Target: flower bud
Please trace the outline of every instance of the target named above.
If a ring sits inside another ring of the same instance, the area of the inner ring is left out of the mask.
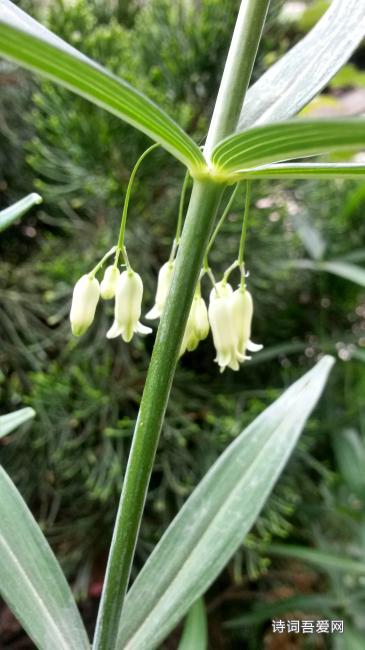
[[[155,298],[155,303],[151,310],[146,314],[146,319],[153,320],[161,317],[172,282],[174,269],[174,261],[167,261],[161,268],[159,272],[158,277],[157,288]]]
[[[191,308],[180,350],[180,357],[184,354],[186,350],[191,351],[196,349],[200,341],[206,338],[209,332],[209,325],[207,308],[205,303],[200,294],[200,285],[199,287],[199,291],[195,294]]]
[[[143,292],[143,285],[141,277],[132,270],[125,270],[120,276],[118,280],[116,292],[114,321],[112,326],[107,333],[107,338],[115,338],[120,334],[125,342],[129,342],[133,337],[134,333],[147,334],[153,331],[139,322],[140,317]]]
[[[238,351],[241,355],[246,356],[246,350],[253,351],[259,351],[264,346],[255,344],[250,341],[251,333],[251,327],[253,312],[253,302],[251,294],[247,290],[237,289],[232,295],[231,299],[232,307],[232,317],[237,336],[238,344]]]
[[[81,336],[90,326],[94,319],[96,309],[100,294],[100,287],[97,279],[86,274],[81,277],[74,286],[70,315],[71,328],[74,335],[77,336]]]
[[[104,300],[108,300],[114,298],[116,291],[118,281],[120,274],[118,268],[113,265],[109,265],[105,270],[104,276],[100,286],[101,296]]]

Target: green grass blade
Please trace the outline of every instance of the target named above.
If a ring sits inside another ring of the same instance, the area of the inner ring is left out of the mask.
[[[220,143],[213,151],[212,161],[217,169],[232,173],[262,165],[338,151],[357,150],[365,146],[365,119],[353,119],[327,120],[294,120],[286,122],[253,128],[239,134],[231,136]]]
[[[72,594],[59,565],[45,538],[18,491],[4,470],[0,466],[0,593],[22,625],[39,650],[89,650],[90,645]]]
[[[341,556],[336,555],[325,551],[293,545],[272,544],[268,546],[263,547],[263,551],[269,555],[273,555],[288,558],[295,558],[311,564],[327,571],[336,571],[345,572],[357,575],[365,575],[365,562],[355,560]]]
[[[308,595],[300,595],[282,599],[255,606],[252,611],[229,621],[224,626],[229,629],[240,629],[247,626],[262,623],[275,617],[295,612],[311,612],[317,616],[320,615],[330,618],[333,610],[342,605],[341,601],[338,597],[331,594],[312,594]]]
[[[251,528],[280,474],[303,428],[323,389],[333,362],[332,357],[326,356],[310,371],[294,384],[253,422],[226,450],[210,470],[187,501],[151,555],[128,594],[121,620],[117,646],[126,650],[154,650],[184,615],[193,603],[209,586],[226,564]]]
[[[327,178],[325,179],[338,178],[357,178],[365,175],[365,165],[354,163],[292,163],[282,164],[265,165],[235,173],[235,181],[252,178],[276,179],[278,178],[291,180],[298,179]]]
[[[27,408],[20,409],[14,412],[10,413],[0,416],[0,439],[15,429],[31,419],[35,417],[35,411],[29,407],[25,407]]]
[[[349,58],[365,34],[365,3],[358,0],[333,0],[328,10],[314,28],[296,45],[264,74],[248,91],[242,110],[237,129],[238,133],[249,126],[287,119],[298,113],[328,82]]]
[[[1,211],[0,212],[0,232],[3,231],[11,225],[20,217],[24,215],[32,206],[42,203],[42,198],[39,194],[35,193],[31,193],[7,208]]]
[[[189,611],[184,625],[182,637],[177,650],[206,650],[208,646],[207,621],[204,603],[203,599],[199,598],[192,606]]]
[[[62,40],[7,0],[0,0],[1,15],[0,24],[0,54],[18,63],[51,79],[129,123],[159,143],[193,172],[204,165],[204,160],[199,148],[187,134],[161,109],[146,97],[123,80],[118,78]]]
[[[328,272],[337,276],[351,281],[365,288],[365,269],[356,265],[341,261],[325,261],[317,262],[310,260],[302,259],[304,260],[291,260],[288,265],[296,268],[307,269],[313,271]]]

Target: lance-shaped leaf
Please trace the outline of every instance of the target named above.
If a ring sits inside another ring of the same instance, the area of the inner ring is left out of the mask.
[[[98,64],[79,52],[34,20],[8,0],[0,0],[0,54],[30,69],[40,73],[100,106],[134,126],[159,143],[192,171],[204,165],[204,160],[199,148],[187,134],[161,109],[146,97],[123,80],[115,76]]]
[[[302,259],[288,261],[287,266],[303,269],[307,269],[312,271],[327,272],[338,276],[339,277],[349,280],[361,286],[365,287],[365,269],[354,264],[353,264],[339,260],[327,261],[315,261]]]
[[[19,426],[23,424],[34,417],[35,417],[35,412],[31,407],[28,407],[0,416],[0,438],[8,434]]]
[[[240,131],[252,125],[288,119],[297,113],[319,92],[350,57],[352,53],[365,35],[365,3],[361,0],[333,0],[327,12],[309,33],[295,46],[266,72],[249,90],[246,96],[236,131]]]
[[[247,427],[243,432],[226,450],[209,471],[187,501],[149,558],[128,594],[121,620],[117,647],[124,650],[154,650],[175,626],[198,597],[203,594],[237,549],[252,526],[286,463],[291,452],[304,426],[322,391],[333,363],[333,358],[326,356],[310,371],[294,384],[277,400]]]
[[[232,173],[266,164],[344,150],[357,150],[365,146],[365,119],[345,119],[341,120],[295,120],[253,128],[225,139],[213,150],[212,161],[215,167],[226,172]]]
[[[39,527],[27,507],[18,491],[4,470],[0,466],[0,593],[33,641],[39,650],[90,650],[90,645],[72,594],[59,565]]]
[[[207,622],[207,618],[203,599],[199,598],[192,606],[189,611],[184,624],[183,633],[177,650],[206,650],[208,643]]]
[[[346,572],[355,574],[365,576],[365,562],[360,560],[356,560],[331,553],[327,551],[293,545],[275,544],[262,547],[263,552],[269,554],[289,558],[295,558],[314,565],[325,570],[339,572]]]
[[[246,170],[235,172],[231,180],[235,182],[246,179],[253,178],[277,179],[278,178],[290,180],[299,179],[304,180],[314,178],[358,178],[365,175],[365,165],[357,163],[277,163],[279,164],[265,165]]]
[[[32,206],[42,203],[42,198],[39,194],[35,193],[31,193],[7,208],[1,211],[0,212],[0,232],[6,229],[20,217],[24,215]]]

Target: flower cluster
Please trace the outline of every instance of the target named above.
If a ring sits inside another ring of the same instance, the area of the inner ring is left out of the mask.
[[[215,359],[222,373],[227,367],[236,371],[244,361],[250,358],[246,353],[260,350],[262,346],[251,342],[251,326],[253,314],[253,302],[245,282],[244,253],[250,197],[250,185],[248,181],[246,190],[245,207],[239,249],[237,258],[225,272],[221,281],[217,283],[208,264],[208,256],[218,232],[228,214],[238,190],[239,184],[233,190],[225,209],[212,234],[205,252],[204,263],[195,291],[180,348],[180,356],[196,349],[200,342],[206,338],[211,330],[216,353]],[[154,144],[141,155],[134,167],[128,183],[121,220],[118,242],[100,261],[92,271],[79,279],[74,288],[70,317],[72,331],[74,335],[81,336],[92,324],[99,299],[109,300],[115,298],[114,320],[106,335],[109,340],[121,336],[125,342],[130,342],[135,334],[147,335],[153,330],[140,322],[142,308],[143,284],[141,277],[131,267],[124,242],[126,224],[130,195],[135,175],[144,158],[159,145]],[[185,194],[189,181],[189,174],[187,171],[181,193],[176,231],[169,260],[161,268],[159,272],[154,306],[146,313],[146,319],[151,320],[159,319],[163,313],[173,279],[176,253],[179,247],[183,221],[183,211]],[[207,274],[213,284],[208,308],[201,294],[201,280]],[[239,287],[234,291],[228,280],[231,272],[238,268],[241,276]],[[96,276],[107,258],[115,253],[114,264],[106,267],[100,286]],[[119,271],[117,263],[122,255],[125,270]]]
[[[148,334],[153,330],[140,322],[143,291],[143,284],[140,275],[129,268],[121,273],[114,264],[106,268],[103,279],[100,286],[94,271],[81,277],[76,284],[74,288],[70,316],[71,326],[73,335],[80,336],[89,328],[93,321],[100,296],[105,300],[115,298],[114,321],[106,336],[110,339],[119,336],[126,342],[130,342],[135,333]]]
[[[216,360],[222,373],[227,367],[237,371],[241,363],[250,358],[246,353],[260,350],[263,346],[255,344],[251,341],[251,325],[253,313],[253,303],[251,295],[242,281],[238,289],[234,290],[227,280],[227,272],[222,281],[214,284],[210,296],[208,308],[201,294],[201,279],[196,288],[180,350],[180,357],[186,352],[195,350],[201,341],[205,339],[211,330],[216,353]],[[140,322],[143,293],[143,283],[139,274],[132,270],[128,262],[126,270],[120,272],[116,264],[107,266],[100,284],[95,276],[105,259],[115,249],[111,250],[95,268],[91,273],[82,276],[77,282],[74,288],[70,315],[71,327],[74,335],[81,336],[92,324],[99,299],[109,300],[115,298],[114,321],[106,335],[109,340],[121,336],[125,342],[130,342],[136,333],[146,335],[153,330]],[[175,262],[172,260],[165,263],[159,271],[154,307],[146,314],[146,318],[152,320],[161,318],[172,282]]]

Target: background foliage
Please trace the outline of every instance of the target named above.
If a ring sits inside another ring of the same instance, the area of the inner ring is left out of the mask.
[[[365,561],[364,479],[365,455],[364,424],[365,288],[338,277],[294,267],[295,260],[315,256],[319,249],[327,259],[346,257],[359,265],[365,258],[364,185],[354,181],[282,183],[254,182],[247,250],[248,281],[256,300],[255,340],[265,343],[265,349],[238,373],[220,376],[212,363],[213,349],[209,340],[182,360],[176,377],[154,471],[137,557],[140,566],[181,504],[228,442],[323,352],[336,353],[339,360],[328,389],[288,467],[250,537],[207,597],[211,636],[215,648],[242,647],[243,638],[248,648],[275,647],[270,624],[279,600],[305,594],[309,610],[316,615],[328,612],[314,600],[319,594],[332,596],[334,617],[342,617],[357,631],[364,624],[359,613],[365,597],[363,579],[350,573],[311,567],[299,560],[271,559],[270,550],[261,545],[282,540]],[[73,283],[115,242],[124,192],[133,163],[149,142],[143,135],[68,92],[34,78],[3,61],[0,70],[3,91],[0,108],[1,207],[36,189],[45,202],[1,236],[0,291],[1,295],[0,370],[1,405],[4,412],[28,404],[38,412],[35,422],[1,441],[1,459],[41,523],[81,596],[98,596],[129,444],[152,344],[152,336],[128,346],[104,338],[113,309],[99,311],[93,327],[81,341],[70,337],[68,314]],[[239,1],[202,0],[194,2],[154,0],[142,5],[136,2],[51,2],[47,12],[29,0],[21,5],[48,23],[52,30],[147,93],[200,141],[205,135]],[[152,304],[158,267],[166,260],[174,232],[183,171],[165,152],[157,151],[144,162],[134,187],[127,236],[130,258],[145,282],[145,310]],[[259,54],[256,76],[286,50],[316,19],[324,4],[315,2],[296,23],[281,12],[282,2],[274,2]],[[244,192],[240,194],[210,256],[216,275],[232,261],[238,244]],[[360,71],[364,50],[359,50],[353,61],[311,109],[341,103],[351,88],[361,89],[364,84]],[[315,640],[308,647],[326,647]],[[236,625],[234,618],[248,617]]]

